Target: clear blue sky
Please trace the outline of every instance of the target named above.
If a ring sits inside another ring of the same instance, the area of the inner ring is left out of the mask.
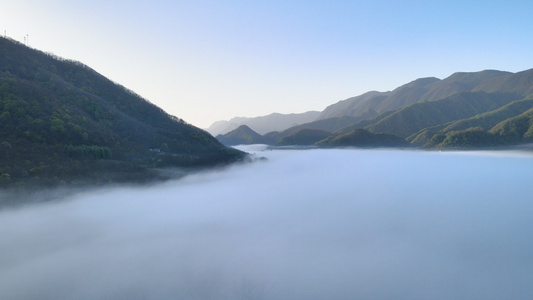
[[[212,122],[238,116],[257,116],[277,112],[285,113],[321,110],[334,102],[372,90],[386,91],[418,78],[432,76],[444,78],[459,70],[467,72],[494,69],[515,72],[533,68],[533,1],[272,1],[168,1],[154,0],[148,1],[0,0],[0,32],[23,43],[26,34],[31,47],[85,63],[107,77],[129,88],[167,111],[199,127],[208,127]]]

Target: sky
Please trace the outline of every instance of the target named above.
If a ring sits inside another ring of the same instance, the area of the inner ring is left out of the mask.
[[[103,75],[137,93],[171,114],[201,128],[206,128],[214,122],[235,117],[253,117],[274,113],[297,113],[313,110],[321,111],[330,104],[372,90],[387,91],[421,77],[445,78],[456,72],[471,72],[493,69],[516,72],[533,68],[532,1],[527,1],[297,1],[213,1],[209,0],[181,1],[96,0],[92,1],[67,0],[0,0],[0,32],[31,47],[84,63]]]

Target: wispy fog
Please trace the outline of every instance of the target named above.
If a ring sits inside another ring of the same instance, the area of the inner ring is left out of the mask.
[[[353,150],[284,150],[257,152],[269,160],[217,171],[192,175],[179,180],[146,188],[118,188],[89,191],[72,195],[65,201],[0,210],[0,299],[380,299],[530,299],[533,294],[533,200],[531,189],[533,174],[533,156],[501,152],[497,154]]]

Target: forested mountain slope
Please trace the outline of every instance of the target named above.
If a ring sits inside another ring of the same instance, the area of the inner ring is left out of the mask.
[[[373,111],[376,115],[388,111],[395,110],[407,105],[422,101],[432,101],[442,99],[461,92],[479,91],[494,92],[497,90],[488,91],[483,85],[490,81],[499,82],[498,79],[503,80],[514,73],[491,70],[476,72],[458,72],[442,80],[434,77],[421,78],[401,86],[389,92],[370,92],[338,102],[327,107],[321,114],[319,119],[343,116],[359,116]],[[513,91],[498,89],[497,92],[511,92]]]
[[[485,112],[494,110],[517,99],[514,94],[503,94],[497,93],[489,94],[482,92],[470,93],[472,92],[464,92],[455,94],[446,98],[437,101],[425,102],[420,102],[403,107],[388,115],[384,118],[372,124],[365,127],[372,132],[379,133],[387,133],[397,135],[405,138],[425,128],[466,118]]]
[[[41,181],[45,179],[52,183],[72,181],[72,170],[76,169],[76,176],[82,181],[84,173],[105,178],[101,180],[93,177],[93,181],[106,181],[107,173],[117,169],[118,164],[129,170],[137,168],[154,167],[210,165],[234,160],[243,155],[239,151],[227,148],[206,132],[166,113],[160,108],[125,88],[109,80],[92,69],[78,62],[66,60],[32,49],[12,40],[0,38],[0,171],[3,177],[2,182],[13,183],[31,180]],[[103,172],[94,169],[94,160],[105,160],[109,163],[98,162]]]
[[[225,145],[253,144],[260,144],[265,142],[265,139],[261,135],[254,131],[249,127],[245,125],[242,125],[237,128],[225,134],[221,134],[216,136],[219,141]]]
[[[513,145],[532,142],[531,112],[533,93],[533,69],[515,73],[491,70],[470,73],[458,72],[442,80],[433,77],[417,79],[390,92],[371,92],[336,103],[327,107],[316,121],[299,125],[280,132],[269,133],[267,141],[274,144],[281,142],[297,141],[290,136],[298,132],[309,133],[321,130],[331,134],[325,139],[314,143],[322,146],[347,145],[369,145],[368,132],[377,135],[383,134],[395,136],[389,140],[405,139],[415,145],[430,147],[463,148],[491,147]],[[396,143],[390,143],[382,137],[372,136],[372,144],[377,145],[381,141],[389,146]],[[308,137],[307,142],[313,140]]]

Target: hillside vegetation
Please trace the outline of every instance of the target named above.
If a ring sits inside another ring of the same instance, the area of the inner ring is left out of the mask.
[[[405,147],[409,144],[402,138],[394,135],[379,133],[381,134],[376,134],[364,129],[355,129],[347,133],[325,139],[317,143],[318,146],[327,147],[359,147],[366,148],[370,147],[374,148],[385,147]]]
[[[129,181],[133,178],[142,181],[152,176],[153,168],[204,166],[233,161],[243,156],[239,151],[227,148],[207,133],[164,111],[131,91],[109,80],[90,68],[78,62],[66,60],[32,49],[12,40],[0,38],[0,160],[0,184],[23,184],[30,182],[49,184],[87,180],[92,182]]]
[[[433,101],[445,98],[461,92],[473,92],[477,91],[492,92],[501,92],[509,89],[493,89],[492,86],[485,86],[486,82],[493,80],[503,80],[513,73],[491,70],[484,70],[486,71],[468,73],[464,72],[455,73],[448,77],[442,80],[433,77],[417,79],[388,92],[370,92],[338,102],[327,107],[321,114],[319,119],[344,116],[348,115],[356,117],[368,113],[368,111],[374,111],[376,115],[385,112],[398,109],[407,105],[423,101]],[[517,87],[513,87],[513,92],[519,90],[523,85]]]
[[[515,73],[491,70],[470,73],[458,72],[442,80],[433,77],[418,79],[388,92],[380,92],[372,91],[328,106],[320,115],[318,120],[292,127],[281,132],[273,132],[263,136],[263,142],[275,145],[300,144],[301,140],[294,139],[293,135],[304,132],[328,132],[328,136],[322,140],[316,140],[313,144],[326,147],[339,146],[354,146],[358,147],[377,146],[400,146],[408,142],[415,146],[430,148],[451,148],[456,149],[501,147],[532,142],[533,130],[532,126],[533,90],[533,69]],[[313,142],[313,138],[307,138],[306,144]]]
[[[242,125],[234,130],[226,134],[222,135],[218,135],[216,138],[222,143],[226,145],[252,144],[260,144],[265,142],[265,138],[251,129],[251,128],[245,125]]]
[[[299,146],[308,145],[313,145],[318,142],[327,138],[331,135],[331,133],[323,130],[303,128],[284,136],[277,141],[277,145],[301,145]]]

